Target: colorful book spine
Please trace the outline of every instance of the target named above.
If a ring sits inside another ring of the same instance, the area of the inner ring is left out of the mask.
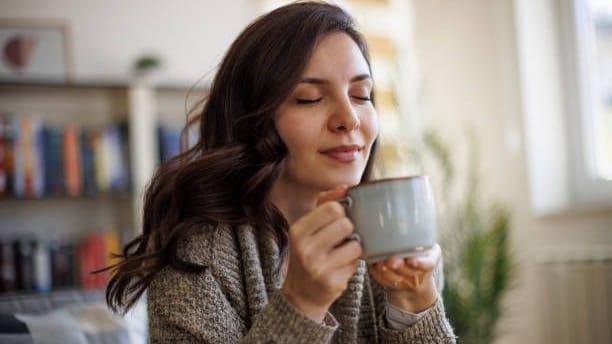
[[[91,240],[88,236],[78,244],[78,251],[79,277],[79,283],[81,287],[88,289],[95,288],[95,277],[90,273],[93,271],[95,262],[94,259],[94,248]]]
[[[37,292],[46,292],[50,291],[52,286],[51,261],[50,253],[48,244],[42,240],[37,240],[33,245],[32,262],[33,260],[33,289]]]
[[[13,194],[18,197],[25,197],[24,173],[25,174],[24,168],[25,162],[25,143],[27,136],[24,131],[24,127],[21,119],[15,119],[13,123],[14,140],[13,151],[14,162],[13,181]]]
[[[66,127],[64,134],[64,167],[66,191],[68,195],[73,196],[80,195],[82,187],[81,174],[81,160],[79,132],[75,124],[71,124]]]
[[[75,267],[76,261],[75,244],[61,240],[54,240],[50,242],[51,265],[51,269],[53,288],[61,288],[73,286],[76,284],[76,269]]]
[[[95,172],[95,177],[97,189],[102,192],[108,192],[110,189],[110,179],[108,171],[108,159],[107,154],[108,148],[106,142],[104,138],[104,130],[98,130],[93,133],[94,160]]]
[[[26,291],[32,290],[34,277],[33,276],[33,256],[32,243],[26,239],[18,239],[14,244],[17,290]]]
[[[4,117],[7,115],[0,113],[0,196],[4,196],[7,192],[7,179],[8,175],[6,159],[6,142],[5,135],[6,137],[5,121],[8,120]]]
[[[173,128],[165,126],[159,126],[159,141],[160,157],[160,161],[164,162],[178,155],[180,152],[181,134],[181,130],[177,128]]]
[[[7,240],[2,240],[0,243],[0,292],[9,292],[17,290],[17,281],[16,270],[15,253],[13,243]]]
[[[5,183],[2,194],[6,195],[12,192],[14,181],[14,137],[15,135],[14,120],[10,114],[4,113],[0,130],[3,132],[3,146],[2,150],[4,170]]]
[[[32,147],[33,171],[33,175],[32,196],[37,197],[41,197],[45,192],[45,182],[46,178],[45,173],[45,167],[46,163],[45,161],[43,133],[44,128],[42,122],[37,116],[32,119],[32,138],[33,142]]]
[[[121,259],[113,256],[121,253],[121,247],[119,235],[117,231],[109,229],[105,233],[104,237],[105,241],[105,249],[106,265],[113,265],[121,261]]]
[[[47,127],[43,128],[43,134],[45,162],[45,193],[49,195],[60,195],[65,193],[64,182],[63,150],[62,133],[58,129]]]
[[[122,259],[113,256],[120,253],[121,245],[119,233],[112,229],[94,231],[85,236],[75,244],[71,241],[55,239],[45,239],[31,240],[25,236],[14,240],[0,238],[0,293],[14,291],[23,291],[46,292],[55,289],[78,286],[85,289],[98,289],[106,287],[111,273],[110,271],[94,272],[117,263]]]

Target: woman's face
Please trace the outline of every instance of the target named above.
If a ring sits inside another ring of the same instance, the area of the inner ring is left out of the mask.
[[[313,54],[304,71],[301,80],[280,108],[275,117],[275,124],[280,136],[288,148],[288,156],[281,180],[294,186],[321,191],[330,189],[340,184],[353,185],[359,182],[366,165],[372,145],[378,133],[378,121],[376,112],[370,100],[372,81],[367,63],[356,43],[345,33],[339,32],[325,35],[315,47]]]

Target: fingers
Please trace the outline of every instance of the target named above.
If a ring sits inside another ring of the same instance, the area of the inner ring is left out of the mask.
[[[407,265],[414,269],[424,271],[433,271],[437,265],[440,259],[441,255],[441,249],[439,245],[435,243],[432,248],[424,252],[424,254],[418,256],[406,258],[405,261],[406,265]]]
[[[363,252],[362,247],[360,243],[356,241],[348,241],[348,242],[332,250],[328,256],[330,266],[341,266],[352,263],[358,260],[361,256]]]
[[[379,282],[380,283],[387,287],[390,287],[402,281],[406,278],[387,266],[384,262],[379,262],[371,265],[371,270]]]
[[[391,257],[385,261],[372,264],[370,268],[373,275],[381,284],[390,289],[403,289],[407,288],[415,290],[421,287],[428,277],[430,278],[441,256],[441,249],[437,243],[432,248],[424,252],[423,255],[413,257],[403,258],[396,256]]]
[[[336,200],[345,196],[348,188],[348,186],[344,185],[340,185],[330,190],[320,193],[317,198],[317,205],[323,204],[325,202],[329,201]]]
[[[344,207],[339,202],[331,202],[345,196],[348,188],[346,185],[340,185],[331,190],[320,193],[317,199],[317,207],[309,213],[298,220],[292,229],[295,234],[299,236],[306,235],[310,235],[315,233],[322,228],[340,218],[346,216]]]
[[[424,271],[411,267],[411,265],[407,262],[391,268],[394,272],[403,278],[408,277],[419,275],[421,275],[425,273]]]
[[[358,265],[358,260],[356,259],[333,271],[335,272],[331,277],[337,280],[333,283],[339,286],[343,290],[347,288],[350,278],[356,273]]]
[[[296,221],[292,229],[294,235],[299,236],[303,236],[312,235],[319,231],[319,230],[341,218],[345,218],[345,211],[342,205],[337,202],[327,202],[319,206],[309,213]],[[290,230],[290,235],[292,234]]]
[[[313,243],[325,251],[330,251],[343,243],[354,231],[354,224],[346,217],[342,217],[318,231],[313,237]]]

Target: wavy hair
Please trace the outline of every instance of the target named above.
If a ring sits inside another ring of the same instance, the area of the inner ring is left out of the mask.
[[[130,241],[119,255],[120,262],[105,269],[113,272],[106,291],[106,300],[111,310],[124,313],[135,304],[160,270],[168,265],[181,271],[200,272],[207,267],[182,261],[177,255],[177,244],[193,226],[181,226],[182,223],[196,223],[205,226],[250,224],[259,231],[272,231],[278,241],[282,259],[286,256],[288,223],[281,213],[268,199],[269,190],[280,175],[288,152],[276,129],[274,122],[274,114],[297,84],[318,40],[327,33],[343,31],[355,41],[370,67],[368,50],[364,38],[355,28],[352,17],[339,7],[321,2],[300,2],[281,7],[260,17],[248,26],[231,45],[219,67],[202,110],[194,121],[188,121],[184,135],[191,124],[199,123],[199,138],[195,145],[159,167],[145,191],[142,234]],[[361,180],[369,180],[376,146],[375,142]]]

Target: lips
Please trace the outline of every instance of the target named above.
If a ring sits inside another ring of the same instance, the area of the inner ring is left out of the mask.
[[[325,149],[320,152],[326,156],[334,160],[341,162],[347,162],[345,163],[351,162],[357,159],[360,153],[364,146],[354,145],[343,145],[339,146],[333,147],[329,149]]]

